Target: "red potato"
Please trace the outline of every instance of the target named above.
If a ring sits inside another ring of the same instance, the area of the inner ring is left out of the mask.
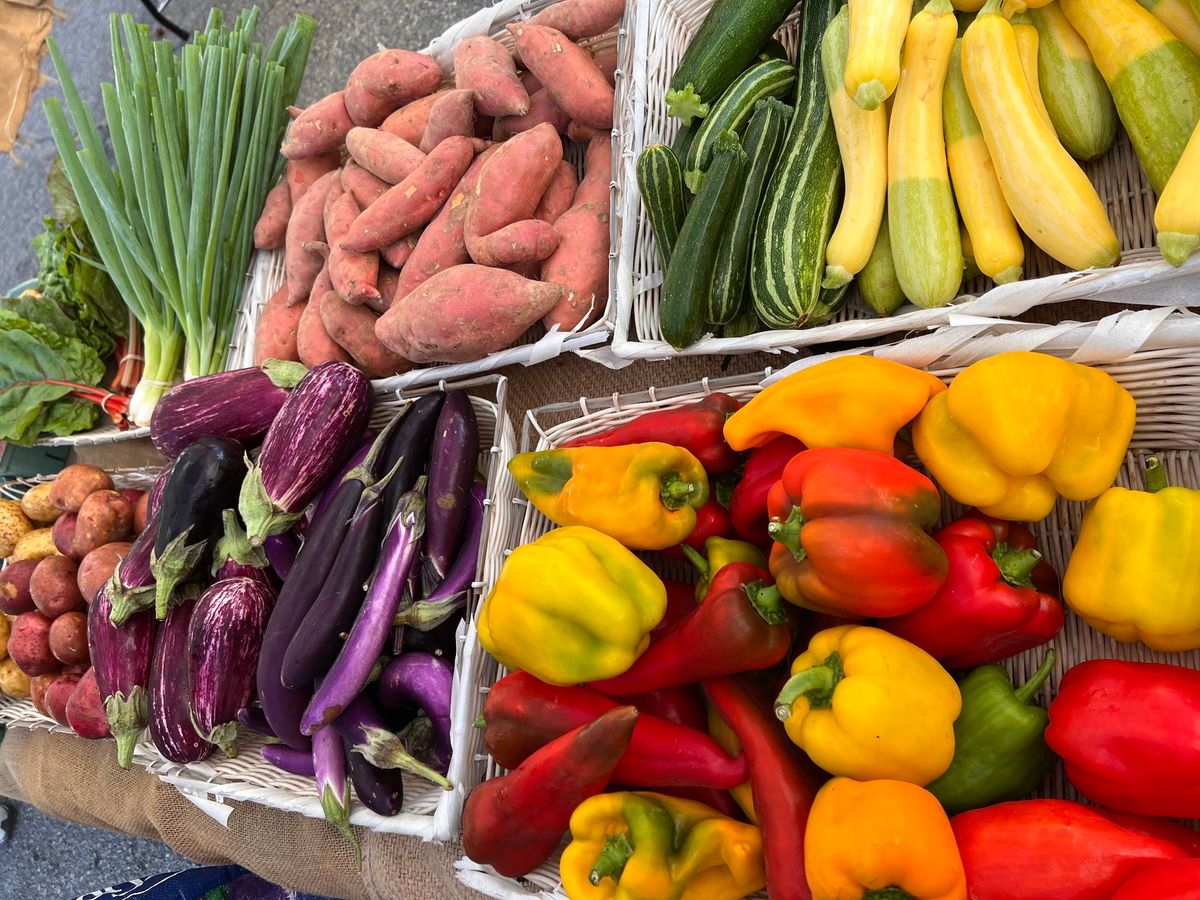
[[[305,159],[329,153],[340,147],[349,131],[355,124],[348,113],[344,93],[339,91],[330,94],[309,106],[291,122],[280,151],[283,156],[291,160]],[[298,203],[300,198],[292,197],[293,204]]]
[[[310,187],[324,175],[339,168],[340,164],[340,151],[336,149],[328,153],[300,160],[289,160],[285,167],[285,175],[288,185],[290,204],[289,209],[297,204]]]
[[[469,90],[452,90],[444,93],[433,106],[430,112],[427,128],[419,143],[419,147],[422,152],[429,153],[449,138],[457,136],[475,137],[475,120],[474,93]]]
[[[133,507],[137,502],[146,492],[135,489],[120,489],[119,492]]]
[[[77,582],[81,595],[89,606],[101,587],[110,579],[120,561],[128,552],[131,546],[130,542],[113,542],[97,548],[87,555],[80,563],[77,574]]]
[[[390,185],[397,184],[418,168],[425,158],[425,154],[411,143],[390,133],[376,129],[356,127],[347,136],[346,144],[349,154],[359,166]]]
[[[263,210],[255,227],[253,235],[254,246],[258,249],[271,250],[281,247],[285,240],[288,220],[291,212],[291,197],[287,180],[282,178],[268,194],[265,200]]]
[[[578,187],[579,181],[575,166],[563,160],[559,165],[551,182],[534,212],[534,217],[552,225],[572,206]]]
[[[49,718],[51,713],[45,703],[45,692],[59,675],[57,671],[53,673],[37,676],[30,679],[29,686],[30,698],[38,712]]]
[[[595,64],[605,77],[609,84],[615,88],[615,75],[618,64],[618,51],[615,45],[601,51],[593,53],[593,60]]]
[[[105,739],[111,736],[103,699],[100,693],[94,669],[88,668],[78,681],[68,701],[66,708],[67,723],[78,736],[91,740]]]
[[[297,339],[298,352],[301,362],[311,368],[323,362],[334,360],[348,363],[352,362],[350,355],[327,334],[322,323],[320,311],[321,299],[311,299],[304,307],[304,312],[299,323]],[[322,297],[331,292],[327,291]]]
[[[368,308],[345,303],[336,293],[328,293],[323,299],[321,305],[321,320],[327,334],[351,356],[358,367],[365,373],[374,378],[382,378],[408,371],[413,365],[380,343],[375,334],[375,326],[378,316]]]
[[[259,367],[269,359],[299,361],[296,347],[298,326],[305,304],[290,305],[286,282],[268,301],[259,317],[255,334],[254,364]],[[140,501],[135,510],[135,529],[139,534],[146,524],[146,504]]]
[[[392,185],[368,171],[350,159],[342,170],[341,179],[344,189],[353,195],[357,204],[361,209],[365,209],[390,189]]]
[[[530,20],[530,24],[556,29],[574,41],[605,34],[619,24],[625,11],[625,0],[563,0],[549,6]]]
[[[13,616],[30,611],[36,608],[29,590],[30,580],[39,560],[27,559],[10,564],[0,571],[0,613]]]
[[[475,241],[471,249],[472,258],[478,264],[496,267],[505,267],[544,260],[554,252],[559,243],[559,234],[553,226],[542,220],[532,218],[511,224]]]
[[[77,515],[73,513],[67,513],[59,517],[52,527],[52,540],[59,553],[71,558],[75,558],[74,540],[77,523]],[[82,558],[82,554],[78,558]]]
[[[51,718],[63,725],[68,725],[67,708],[71,697],[82,676],[75,673],[63,673],[53,680],[45,690],[44,703]]]
[[[527,68],[539,77],[557,104],[573,119],[594,128],[611,129],[613,123],[614,101],[613,89],[588,52],[554,29],[523,23],[508,26],[516,41],[518,51]]]
[[[503,45],[486,35],[466,39],[455,48],[454,67],[456,88],[473,91],[475,109],[480,115],[490,117],[523,115],[529,111],[529,96],[518,75],[511,52]]]
[[[359,215],[360,209],[351,193],[343,193],[326,208],[325,225],[330,247],[327,265],[329,276],[334,289],[346,302],[359,305],[370,300],[379,300],[379,293],[376,286],[380,262],[379,253],[372,251],[360,253],[345,250],[340,246],[340,242]]]
[[[85,464],[75,464],[66,467],[56,476],[49,497],[50,503],[56,508],[65,512],[76,513],[91,493],[101,490],[111,490],[115,487],[108,474],[98,467]]]
[[[134,506],[134,530],[138,535],[144,530],[148,522],[149,492],[144,492]],[[283,284],[272,299],[281,298],[280,302],[285,308],[287,293],[286,284]],[[262,365],[257,360],[258,348],[258,336],[256,332],[256,365]],[[260,323],[259,330],[262,331],[262,318],[260,315]]]
[[[38,610],[46,616],[52,619],[71,611],[82,610],[86,608],[78,583],[78,565],[75,561],[64,556],[52,556],[40,561],[30,580],[30,593]]]
[[[412,254],[423,232],[409,234],[396,243],[382,249],[380,255],[386,264],[396,270],[402,269]],[[379,292],[383,294],[382,287]]]
[[[505,140],[514,135],[525,132],[544,124],[549,124],[560,134],[566,133],[571,121],[570,117],[558,105],[547,90],[543,88],[531,95],[530,110],[525,116],[508,117],[497,120],[495,136],[500,140]]]
[[[360,252],[380,249],[394,243],[425,225],[434,217],[474,159],[474,150],[470,139],[465,137],[451,137],[434,149],[418,169],[402,182],[392,188],[358,216],[347,235],[340,243],[344,249]]]
[[[288,288],[289,305],[300,303],[310,294],[316,278],[324,264],[323,257],[306,248],[306,244],[325,241],[324,219],[323,212],[327,196],[334,183],[335,172],[328,172],[320,177],[295,205],[288,226],[285,244],[285,270]]]
[[[473,361],[510,346],[533,324],[560,301],[563,291],[561,286],[529,281],[512,272],[473,265],[460,265],[438,273],[406,296],[398,298],[393,305],[377,322],[376,335],[386,347],[415,363]]]
[[[401,49],[384,49],[362,60],[353,70],[346,84],[345,96],[346,110],[356,126],[377,127],[394,111],[437,90],[445,75],[436,61],[427,55]]]
[[[72,543],[73,557],[81,560],[94,550],[104,545],[123,540],[130,535],[133,527],[133,505],[117,491],[97,491],[89,496],[78,512],[75,533]]]
[[[427,128],[432,107],[449,90],[443,90],[411,102],[390,115],[378,128],[383,131],[401,138],[414,146],[419,145]]]
[[[89,654],[87,630],[87,616],[84,612],[72,611],[55,618],[51,624],[49,631],[49,643],[52,654],[66,666],[86,666],[89,662]]]
[[[22,671],[30,677],[55,673],[61,669],[61,665],[51,652],[49,641],[49,632],[52,620],[38,610],[22,613],[13,620],[8,647],[8,654]]]

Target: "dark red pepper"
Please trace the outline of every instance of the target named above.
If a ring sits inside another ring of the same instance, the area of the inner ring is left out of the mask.
[[[696,523],[685,544],[700,553],[704,552],[706,540],[713,537],[730,537],[732,533],[732,524],[729,511],[714,497],[710,496],[709,500],[696,511]],[[663,555],[672,558],[684,558],[683,545],[677,545],[662,551]]]
[[[642,714],[655,717],[705,733],[707,732],[707,711],[700,689],[694,685],[666,688],[632,697],[628,699]]]
[[[668,630],[684,617],[694,610],[696,604],[695,599],[695,590],[692,585],[672,579],[663,578],[663,583],[667,591],[667,608],[662,620],[650,633],[652,639]]]
[[[629,744],[640,714],[633,706],[613,708],[590,723],[558,737],[537,751],[509,774],[483,783],[470,793],[463,812],[463,847],[469,859],[491,866],[506,877],[522,877],[547,860],[558,847],[575,809],[586,799],[602,792]]]
[[[713,393],[698,402],[675,408],[646,413],[624,424],[597,434],[587,435],[564,444],[565,447],[590,446],[617,446],[649,442],[661,442],[684,448],[693,454],[711,475],[718,475],[732,470],[738,466],[741,456],[726,443],[723,432],[726,419],[741,407],[741,402],[724,393]]]
[[[1136,833],[1169,841],[1180,847],[1191,857],[1200,857],[1200,832],[1171,819],[1143,816],[1131,813],[1126,813],[1093,806],[1092,810],[1110,821]]]
[[[741,538],[762,547],[770,547],[772,540],[768,531],[769,522],[767,496],[772,486],[781,480],[783,470],[791,459],[806,448],[801,442],[787,435],[780,435],[761,447],[751,451],[740,480],[733,491],[730,502],[730,511],[734,530]]]
[[[988,523],[999,542],[1006,543],[1010,549],[1016,550],[1037,549],[1037,541],[1032,531],[1025,524],[998,519],[985,514],[976,509],[968,509],[963,518],[978,519]],[[1057,597],[1061,596],[1059,576],[1047,560],[1042,559],[1029,575],[1035,589],[1041,592],[1051,594]]]

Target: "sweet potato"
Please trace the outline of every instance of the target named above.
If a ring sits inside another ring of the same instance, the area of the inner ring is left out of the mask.
[[[587,144],[598,138],[612,137],[609,130],[593,128],[591,126],[585,125],[573,119],[568,125],[567,131],[567,135],[570,140],[576,143]]]
[[[361,209],[365,209],[390,189],[392,185],[371,173],[350,159],[342,169],[341,179],[344,189],[353,195],[357,204]]]
[[[288,220],[291,212],[291,198],[287,180],[282,178],[268,194],[265,200],[262,212],[253,232],[254,245],[257,249],[272,250],[281,247],[285,240]]]
[[[76,551],[74,547],[75,533],[77,526],[77,513],[66,513],[57,520],[51,528],[51,532],[54,545],[59,554],[72,558],[76,558]]]
[[[305,306],[299,324],[297,338],[297,347],[301,362],[310,368],[327,361],[334,360],[351,363],[351,357],[335,342],[329,337],[322,323],[320,311],[321,298],[313,298]]]
[[[44,703],[51,718],[63,725],[68,725],[67,708],[70,698],[82,676],[78,674],[64,672],[52,681],[46,689],[44,696]]]
[[[575,166],[564,161],[559,163],[553,179],[547,188],[534,213],[534,217],[552,225],[572,206],[578,187],[578,177]]]
[[[78,681],[68,701],[66,709],[67,723],[78,736],[92,741],[112,737],[105,710],[104,702],[99,690],[94,669],[88,668]]]
[[[104,545],[123,540],[131,533],[133,526],[133,506],[118,491],[97,491],[89,496],[78,512],[75,533],[72,543],[72,557],[82,559],[94,550]]]
[[[531,97],[535,93],[543,89],[542,82],[532,73],[528,71],[520,71],[519,76],[524,88]]]
[[[325,261],[319,255],[306,248],[305,244],[325,241],[324,219],[323,212],[328,193],[333,184],[335,172],[329,172],[319,178],[294,206],[287,230],[285,245],[285,270],[288,288],[288,304],[299,304],[310,294],[313,284]]]
[[[406,296],[398,298],[393,305],[377,322],[376,335],[390,349],[415,363],[472,361],[509,346],[560,301],[563,291],[562,287],[527,280],[512,272],[473,265],[460,265],[438,273]]]
[[[386,264],[396,270],[402,269],[410,257],[423,231],[409,234],[396,243],[382,249],[380,255]]]
[[[21,670],[30,677],[56,672],[60,670],[61,664],[52,654],[49,643],[49,631],[52,620],[39,611],[35,610],[18,615],[13,621],[8,646],[8,654]]]
[[[8,564],[0,573],[0,613],[8,615],[17,615],[34,609],[35,605],[29,591],[29,583],[33,572],[40,561],[29,559]]]
[[[54,556],[41,560],[32,575],[30,582],[30,594],[38,610],[48,617],[53,619],[67,612],[86,609],[86,605],[78,585],[78,565],[74,560],[61,556]]]
[[[389,350],[380,343],[375,334],[375,326],[378,316],[368,308],[345,303],[336,293],[328,293],[323,299],[321,305],[321,317],[326,333],[352,357],[356,365],[365,373],[374,378],[382,378],[408,371],[413,366],[407,360]]]
[[[378,314],[383,314],[393,303],[400,278],[400,272],[386,264],[381,266],[379,284],[380,299],[372,303],[364,304]]]
[[[549,6],[530,20],[530,24],[556,29],[574,41],[604,34],[619,24],[626,8],[625,0],[563,0]]]
[[[379,129],[403,139],[414,146],[419,145],[427,128],[432,107],[448,91],[443,90],[411,102],[393,113],[380,125]]]
[[[53,483],[49,498],[52,505],[63,512],[77,512],[91,492],[101,490],[111,490],[114,486],[110,477],[101,469],[95,466],[84,464],[75,464],[66,467],[57,475]]]
[[[393,187],[360,214],[340,244],[344,249],[360,252],[381,249],[426,225],[437,213],[475,157],[470,137],[448,138],[433,150],[417,170],[399,184]]]
[[[384,49],[362,60],[353,70],[346,84],[345,103],[348,114],[356,126],[375,127],[382,123],[391,113],[409,103],[436,91],[445,76],[435,59],[409,50]]]
[[[601,204],[610,202],[612,180],[612,144],[609,136],[605,135],[592,140],[587,147],[584,166],[585,176],[581,182],[573,205],[589,203]]]
[[[473,91],[476,111],[483,116],[503,116],[524,115],[529,109],[529,96],[518,75],[511,51],[487,35],[465,39],[455,48],[454,65],[456,87]]]
[[[340,242],[359,215],[360,210],[352,194],[345,192],[326,208],[325,226],[330,248],[327,264],[329,276],[335,291],[348,303],[359,304],[380,298],[376,285],[380,261],[379,255],[375,250],[361,253],[345,250],[340,246]]]
[[[504,267],[524,263],[544,260],[554,252],[559,243],[559,236],[554,226],[534,217],[511,224],[473,242],[471,249],[472,257],[476,263],[489,266]]]
[[[254,365],[259,366],[269,359],[275,359],[299,361],[296,346],[298,325],[305,304],[290,305],[288,301],[288,289],[285,282],[268,301],[259,317],[255,334]],[[138,522],[145,528],[145,508],[142,504],[135,508],[135,530],[139,531]],[[137,518],[139,506],[141,510],[141,519]]]
[[[14,699],[23,699],[31,696],[31,679],[19,668],[14,660],[10,658],[0,659],[0,693]]]
[[[53,489],[53,482],[46,482],[34,486],[20,499],[20,509],[30,521],[39,525],[52,524],[63,512],[51,503],[50,496]]]
[[[452,90],[444,93],[436,102],[431,109],[426,130],[419,143],[420,150],[428,154],[447,139],[456,136],[475,137],[475,122],[474,93],[469,90]]]
[[[523,23],[508,26],[516,41],[517,49],[526,67],[537,75],[558,105],[572,118],[585,125],[600,129],[611,129],[613,123],[614,101],[613,89],[588,52],[571,41],[556,29]]]
[[[59,661],[68,666],[87,665],[89,661],[89,655],[87,629],[87,614],[77,611],[70,611],[55,618],[49,628],[49,643],[52,653]]]
[[[294,207],[313,184],[317,182],[322,176],[339,168],[340,164],[340,150],[336,149],[331,152],[308,158],[288,161],[285,167],[285,175],[288,185],[290,206]]]
[[[364,169],[390,185],[397,184],[417,169],[425,157],[424,153],[411,143],[390,133],[376,129],[356,127],[347,136],[346,145],[351,157]]]
[[[500,140],[506,140],[511,136],[531,130],[543,124],[548,124],[561,134],[566,132],[571,119],[553,99],[548,91],[544,88],[531,95],[529,112],[523,116],[506,117],[497,120],[495,136]]]
[[[597,52],[593,52],[593,60],[597,68],[602,72],[609,84],[615,88],[615,75],[618,64],[618,51],[616,45]]]
[[[338,148],[344,141],[346,135],[354,125],[348,112],[343,91],[337,91],[313,103],[291,122],[280,151],[283,156],[291,160],[305,159],[328,153]],[[298,198],[293,197],[293,204],[298,203]]]
[[[128,541],[110,543],[97,548],[91,552],[80,562],[77,573],[77,583],[81,594],[86,604],[90,605],[101,587],[110,579],[120,561],[128,552],[131,546]]]
[[[486,116],[476,116],[474,137],[490,144],[494,139],[494,127],[496,120],[494,117]],[[482,149],[476,144],[477,152],[482,152]]]

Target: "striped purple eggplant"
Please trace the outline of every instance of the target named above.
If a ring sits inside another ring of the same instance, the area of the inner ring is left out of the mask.
[[[192,723],[188,679],[190,659],[188,651],[190,627],[196,605],[196,600],[186,600],[172,608],[158,630],[155,642],[149,689],[150,735],[156,747],[169,760],[182,764],[203,760],[213,753],[214,745],[200,736]]]
[[[217,582],[207,589],[197,602],[191,617],[187,647],[191,721],[198,735],[218,746],[229,758],[237,755],[237,712],[251,699],[259,655],[268,616],[274,601],[273,592],[251,578],[232,578]]]
[[[479,434],[477,420],[468,396],[459,390],[448,394],[439,416],[433,440],[429,469],[429,497],[424,566],[423,570],[425,591],[429,593],[444,580],[459,549],[468,511],[468,502],[479,455]]]
[[[378,440],[378,436],[375,432],[368,430],[362,443],[349,457],[334,477],[330,479],[312,507],[310,520],[315,520],[322,514],[334,497],[341,482],[355,469],[363,465]],[[380,451],[376,449],[374,458],[382,462]],[[379,474],[379,463],[372,469],[377,478]]]
[[[214,576],[214,583],[220,581],[236,578],[247,578],[254,581],[270,592],[272,599],[272,606],[278,591],[277,586],[268,569],[240,563],[233,559],[227,559],[224,563],[216,572]]]
[[[311,749],[298,750],[282,744],[266,744],[260,751],[263,758],[269,763],[282,771],[292,774],[311,777],[316,777],[313,754]]]
[[[130,766],[136,740],[149,721],[148,692],[155,641],[156,621],[149,609],[131,614],[121,625],[114,625],[111,620],[110,585],[106,585],[97,594],[89,608],[87,629],[89,652],[112,735],[116,739],[118,762],[123,769]]]
[[[313,737],[313,750],[312,755],[317,791],[325,818],[347,837],[353,845],[361,868],[361,846],[349,823],[350,801],[350,783],[347,771],[346,751],[342,739],[333,729],[328,728]]]
[[[171,460],[202,436],[226,436],[250,447],[267,432],[275,416],[283,406],[290,390],[296,386],[307,371],[301,363],[271,359],[261,367],[254,367],[200,377],[180,383],[161,398],[153,412],[150,437],[158,451]]]
[[[156,477],[155,481],[149,492],[147,500],[147,521],[158,515],[160,510],[164,491],[174,465],[174,460],[170,460],[163,468]]]
[[[484,520],[485,485],[476,481],[472,486],[462,541],[454,562],[439,586],[424,599],[402,608],[395,618],[396,625],[410,626],[421,631],[433,630],[465,607],[470,589],[476,577]]]
[[[369,419],[372,400],[369,380],[355,367],[332,360],[312,368],[291,393],[266,434],[259,458],[242,485],[238,508],[252,544],[259,547],[268,536],[286,531],[360,444]]]
[[[155,514],[133,543],[128,553],[121,560],[106,588],[112,626],[122,626],[134,612],[154,607],[154,577],[150,567],[159,527],[159,516]]]

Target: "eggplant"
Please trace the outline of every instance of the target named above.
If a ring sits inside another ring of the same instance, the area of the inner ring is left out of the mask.
[[[402,637],[399,653],[424,652],[444,659],[451,664],[455,661],[458,649],[458,627],[466,610],[459,610],[458,615],[453,615],[432,631],[425,632],[409,627],[401,627]]]
[[[156,517],[161,509],[162,497],[174,466],[174,460],[170,460],[158,474],[149,492],[147,503],[147,521]]]
[[[264,365],[195,378],[178,384],[162,397],[155,407],[150,424],[150,438],[161,454],[172,459],[200,438],[210,436],[227,437],[249,447],[265,434],[287,398],[289,391],[297,385],[307,370],[301,363],[272,359]]]
[[[281,582],[286,581],[298,554],[301,545],[293,532],[289,531],[267,538],[263,547],[271,568]]]
[[[406,579],[416,559],[424,526],[425,508],[424,477],[418,479],[418,489],[405,494],[385,538],[365,599],[350,631],[325,679],[315,693],[301,721],[301,732],[311,735],[334,720],[366,686],[390,632]]]
[[[384,497],[385,521],[391,521],[399,504],[400,498],[414,487],[418,478],[425,472],[430,456],[431,447],[440,412],[447,396],[440,390],[418,398],[406,407],[407,412],[401,425],[394,434],[384,452],[385,464],[390,471],[392,466],[397,466]]]
[[[270,738],[277,738],[260,706],[246,706],[238,710],[236,718],[239,724],[245,728]],[[302,752],[310,752],[306,750]]]
[[[261,748],[260,753],[267,762],[285,772],[302,776],[315,777],[315,768],[312,750],[298,750],[282,744],[267,744]]]
[[[151,568],[155,581],[155,615],[161,620],[166,616],[169,602],[177,586],[201,566],[206,556],[212,553],[222,532],[222,512],[236,504],[238,490],[247,473],[243,448],[235,440],[219,437],[204,437],[189,445],[177,459],[165,489]]]
[[[255,547],[250,544],[243,528],[238,520],[236,509],[228,508],[221,512],[222,531],[213,551],[212,572],[216,581],[224,577],[255,577],[243,574],[254,569],[263,573],[265,583],[269,586],[271,581],[266,577],[265,570],[269,564],[264,547]],[[229,569],[230,574],[220,575],[225,569]]]
[[[272,607],[278,592],[278,588],[269,571],[265,568],[240,563],[233,559],[229,558],[216,571],[214,577],[214,583],[225,580],[236,578],[246,578],[254,581],[270,593]]]
[[[268,536],[286,531],[297,521],[305,507],[330,480],[361,441],[368,422],[372,401],[369,379],[357,369],[341,362],[329,361],[312,368],[290,394],[266,434],[258,460],[244,480],[237,506],[252,544],[259,547]]]
[[[92,601],[88,611],[87,633],[90,656],[111,733],[116,740],[118,764],[123,768],[129,768],[137,739],[149,721],[148,695],[157,621],[149,610],[133,613],[118,626],[111,621],[110,584],[103,587]]]
[[[349,823],[350,801],[350,783],[347,775],[346,754],[341,737],[329,727],[314,735],[312,755],[317,790],[325,818],[347,837],[355,848],[359,865],[361,869],[361,847],[354,832]]]
[[[400,605],[402,611],[411,607],[423,594],[421,572],[423,565],[424,557],[423,540],[418,552],[417,560],[410,571],[404,590]],[[393,629],[392,650],[394,656],[402,652],[405,629],[404,625],[396,625]],[[398,612],[397,617],[402,614]]]
[[[355,698],[340,716],[333,721],[331,728],[325,728],[318,732],[335,731],[349,742],[353,751],[362,755],[378,769],[400,769],[422,777],[447,790],[452,790],[453,786],[447,778],[409,753],[402,740],[388,728],[378,710],[364,693]]]
[[[469,491],[473,482],[479,451],[478,424],[468,396],[464,392],[456,391],[448,394],[439,416],[432,445],[429,472],[429,504],[423,577],[426,593],[431,592],[444,580],[460,545],[467,513]]]
[[[232,578],[214,583],[198,600],[192,613],[187,645],[191,721],[198,735],[219,747],[230,759],[237,755],[237,712],[250,700],[263,635],[270,610],[274,602],[273,592],[251,578]]]
[[[450,712],[453,681],[453,666],[443,659],[427,653],[408,653],[395,659],[385,667],[376,688],[376,695],[383,706],[393,708],[415,707],[424,712],[434,726],[437,768],[444,773],[448,769],[452,751]]]
[[[188,678],[190,665],[189,642],[190,628],[197,601],[185,600],[172,608],[157,633],[151,670],[149,695],[150,735],[156,747],[169,760],[182,764],[203,760],[213,753],[214,745],[199,735],[192,723]]]
[[[372,811],[382,816],[389,817],[397,815],[401,810],[403,802],[403,775],[400,769],[381,769],[374,766],[364,756],[353,752],[350,743],[343,739],[350,778],[356,795],[362,804]]]
[[[325,486],[313,507],[309,519],[314,520],[320,516],[336,494],[337,487],[350,473],[354,469],[362,465],[376,443],[378,436],[369,429],[366,433],[366,438],[343,465],[337,475]]]
[[[154,607],[154,577],[150,567],[159,527],[159,518],[156,513],[134,541],[129,551],[121,560],[107,586],[111,625],[121,626],[137,611]]]

